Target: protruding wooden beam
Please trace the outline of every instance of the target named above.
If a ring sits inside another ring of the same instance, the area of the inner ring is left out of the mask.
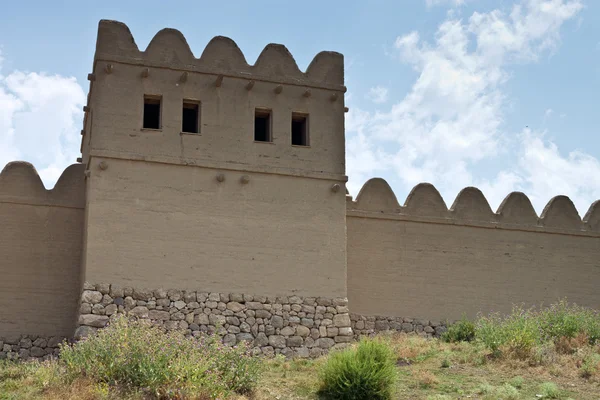
[[[224,77],[223,75],[218,75],[218,76],[215,82],[215,86],[217,87],[221,87],[222,85],[222,84]]]
[[[252,80],[248,82],[245,87],[249,92],[254,86],[255,82],[256,81]]]
[[[83,111],[85,112],[89,112],[90,111],[90,107],[86,105],[86,106],[83,107]]]
[[[274,92],[277,94],[280,94],[282,92],[283,88],[283,86],[281,85],[277,85],[275,89],[274,88]]]
[[[85,130],[82,129],[80,133],[82,137],[83,136],[85,135]]]
[[[96,76],[94,75],[96,74],[90,73],[87,75],[87,79],[90,81],[95,81]]]
[[[75,160],[79,163],[83,162],[82,161],[82,158],[80,157],[79,157]]]
[[[141,77],[143,78],[147,78],[149,75],[149,68],[144,68],[141,73]]]
[[[344,107],[344,111],[345,113],[349,112],[349,108],[348,107]]]

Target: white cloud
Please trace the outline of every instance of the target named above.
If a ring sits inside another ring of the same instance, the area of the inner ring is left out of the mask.
[[[395,45],[402,60],[412,66],[419,75],[409,93],[386,112],[366,113],[353,106],[347,118],[353,122],[347,125],[349,191],[354,195],[363,182],[375,173],[388,170],[403,186],[406,191],[421,181],[434,182],[449,206],[461,188],[471,185],[480,187],[494,209],[511,190],[523,190],[529,195],[539,213],[551,197],[558,194],[566,194],[572,197],[581,212],[585,212],[591,201],[599,197],[600,183],[591,174],[599,174],[598,161],[580,152],[574,152],[563,158],[553,143],[544,140],[542,135],[529,132],[518,134],[504,131],[505,109],[511,105],[504,92],[504,84],[510,77],[508,67],[513,64],[534,62],[545,53],[555,50],[560,42],[560,29],[565,22],[575,17],[582,8],[581,0],[526,0],[512,7],[508,14],[498,10],[485,13],[475,13],[466,21],[449,18],[439,25],[433,44],[422,40],[416,31],[396,38]],[[493,179],[481,179],[480,165],[504,160]],[[520,160],[510,161],[515,154],[520,154]],[[565,184],[553,185],[554,179]]]
[[[85,93],[75,79],[41,73],[13,71],[4,76],[0,75],[0,170],[8,161],[23,160],[31,162],[37,169],[46,187],[52,187],[66,166],[74,163],[79,151],[82,107],[85,102]],[[0,72],[2,65],[2,58],[0,54]]]
[[[551,194],[568,194],[578,209],[582,218],[593,200],[600,199],[600,161],[593,157],[580,151],[573,151],[565,156],[561,155],[557,146],[549,141],[544,141],[543,133],[534,133],[526,129],[521,136],[521,152],[519,160],[519,166],[527,193],[534,204],[542,205],[547,202]]]
[[[372,101],[377,104],[381,104],[387,102],[388,100],[389,94],[389,90],[386,88],[382,86],[375,86],[377,87],[372,87],[366,97]]]

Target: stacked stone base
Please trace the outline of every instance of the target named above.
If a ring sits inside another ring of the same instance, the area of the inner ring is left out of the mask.
[[[280,354],[287,357],[314,358],[323,355],[331,349],[341,348],[363,336],[368,336],[387,331],[397,331],[433,337],[440,336],[446,329],[446,323],[411,318],[380,316],[363,316],[349,313],[346,298],[320,298],[293,296],[268,297],[244,294],[156,289],[139,289],[107,284],[92,284],[86,283],[81,298],[79,325],[74,336],[75,340],[83,338],[106,326],[112,317],[119,315],[133,316],[162,326],[167,330],[183,330],[187,336],[199,336],[203,334],[216,334],[220,336],[224,344],[232,346],[242,342],[250,343],[254,353],[269,356]],[[0,359],[47,359],[57,355],[62,337],[19,336],[0,339]]]
[[[168,330],[181,329],[191,336],[197,336],[204,333],[221,335],[224,345],[234,345],[245,340],[251,344],[256,354],[274,355],[281,354],[287,357],[318,357],[330,349],[343,347],[354,339],[346,298],[320,298],[293,296],[268,297],[244,294],[156,289],[152,290],[123,287],[116,285],[86,283],[82,295],[80,311],[79,326],[75,334],[76,339],[86,336],[107,324],[111,316],[121,314],[149,320],[164,327]]]
[[[59,354],[59,345],[65,338],[56,336],[50,337],[45,337],[25,335],[18,335],[20,336],[0,337],[0,360],[5,359],[15,360],[18,359],[25,360],[33,358],[46,360],[55,357]]]
[[[447,323],[438,321],[401,317],[377,316],[363,316],[355,314],[350,314],[351,321],[351,325],[355,339],[359,339],[362,336],[371,336],[375,334],[387,331],[392,331],[417,334],[423,336],[434,337],[438,337],[447,330]]]

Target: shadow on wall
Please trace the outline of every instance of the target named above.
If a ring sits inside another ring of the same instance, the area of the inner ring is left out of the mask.
[[[84,164],[73,164],[65,170],[52,190],[46,190],[35,168],[27,162],[13,162],[6,165],[0,174],[0,280],[0,335],[5,336],[24,334],[46,336],[71,336],[75,328],[82,285],[81,261],[85,199]]]

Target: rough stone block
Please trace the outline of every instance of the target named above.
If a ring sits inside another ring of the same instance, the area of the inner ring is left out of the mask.
[[[79,316],[79,325],[83,325],[91,327],[100,328],[105,327],[109,320],[107,316],[96,315],[92,314],[84,314]]]
[[[148,312],[148,316],[151,320],[166,321],[170,320],[170,316],[169,312],[166,311],[152,310]]]
[[[302,325],[298,325],[297,327],[296,325],[296,334],[299,336],[304,337],[308,337],[310,334],[310,329],[307,327]]]
[[[103,297],[102,293],[98,291],[92,290],[84,290],[82,293],[81,302],[84,303],[93,304],[97,304],[101,302]]]
[[[149,312],[148,308],[144,306],[135,306],[130,312],[130,314],[138,318],[148,318]]]
[[[334,326],[339,327],[347,327],[351,326],[351,323],[350,318],[348,314],[338,314],[333,316],[333,322]]]
[[[269,337],[269,345],[275,348],[285,348],[286,344],[286,339],[284,336],[278,335],[272,335],[270,336]]]

